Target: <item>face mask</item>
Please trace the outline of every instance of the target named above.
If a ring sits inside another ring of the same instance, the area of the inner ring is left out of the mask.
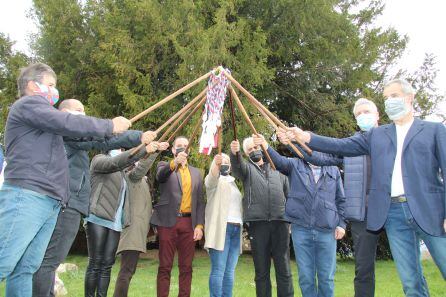
[[[38,91],[35,91],[35,93],[47,99],[51,105],[55,105],[59,100],[59,93],[57,89],[53,87],[44,85],[37,82],[35,82],[39,89]]]
[[[175,151],[176,151],[175,156],[177,156],[180,152],[184,152],[185,150],[185,148],[179,147],[181,148],[176,148]]]
[[[222,164],[220,167],[220,173],[222,176],[226,176],[229,175],[230,166],[227,164]]]
[[[385,100],[385,111],[388,116],[391,120],[398,120],[405,116],[410,111],[405,103],[405,98],[403,97],[390,97]]]
[[[263,155],[262,151],[258,150],[254,151],[249,154],[249,158],[255,163],[259,162],[262,159]]]
[[[68,111],[70,114],[77,115],[85,115],[85,112],[76,111],[72,110]]]
[[[367,131],[374,127],[376,124],[376,118],[375,114],[361,114],[355,119],[357,120],[357,124],[360,128],[363,131]]]
[[[115,150],[113,150],[109,151],[109,155],[112,157],[114,157],[119,155],[123,152],[121,150],[117,149]]]

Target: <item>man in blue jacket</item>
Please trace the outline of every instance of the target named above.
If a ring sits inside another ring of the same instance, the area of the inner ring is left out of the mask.
[[[371,161],[371,180],[369,190],[367,221],[367,229],[376,231],[385,226],[391,249],[406,296],[429,296],[428,288],[422,272],[420,257],[420,240],[424,241],[431,255],[446,280],[446,184],[446,128],[441,124],[414,119],[413,101],[415,92],[410,84],[403,80],[393,80],[384,87],[385,111],[393,123],[372,129],[364,135],[355,135],[349,138],[339,139],[328,138],[305,132],[297,128],[293,128],[294,136],[308,143],[314,149],[324,152],[347,156],[370,155]]]
[[[5,142],[7,166],[4,175],[5,180],[0,191],[0,280],[6,279],[6,296],[32,296],[32,276],[41,263],[56,222],[60,208],[67,204],[69,187],[68,164],[63,142],[63,136],[76,137],[94,137],[105,138],[127,130],[131,124],[127,119],[120,117],[110,120],[97,119],[92,117],[78,116],[59,111],[52,106],[58,101],[58,92],[56,88],[56,76],[53,70],[47,65],[39,63],[30,65],[22,70],[18,78],[19,99],[12,105],[6,123]]]
[[[269,146],[262,136],[253,135],[254,144],[258,147],[262,144],[266,147],[277,170],[288,177],[290,186],[285,207],[285,215],[287,220],[291,222],[291,232],[298,270],[299,278],[299,284],[303,297],[313,297],[318,296],[325,297],[334,296],[334,278],[336,267],[336,251],[337,241],[345,235],[346,224],[344,215],[345,201],[343,186],[339,170],[336,166],[313,166],[298,158],[287,158],[280,155]]]
[[[89,212],[90,194],[91,190],[90,181],[90,160],[87,152],[94,149],[104,152],[114,149],[126,148],[131,148],[142,143],[150,143],[156,135],[150,131],[145,132],[129,130],[110,138],[102,139],[99,138],[88,141],[82,141],[88,139],[72,139],[66,138],[64,143],[69,165],[69,199],[66,208],[60,211],[55,228],[52,235],[43,260],[38,271],[33,276],[33,297],[47,297],[54,296],[54,288],[55,272],[58,267],[65,259],[77,234],[82,216],[87,216]],[[80,116],[85,116],[84,106],[79,100],[73,99],[66,99],[59,104],[58,110]],[[131,157],[128,161],[132,161]]]
[[[322,153],[315,152],[311,155],[306,154],[305,150],[301,150],[305,160],[310,163],[320,166],[343,165],[344,169],[344,188],[346,201],[345,204],[345,218],[350,222],[353,242],[354,246],[355,266],[355,276],[354,281],[355,297],[373,297],[375,293],[375,270],[376,250],[379,236],[379,232],[371,232],[366,229],[366,213],[371,170],[370,165],[370,156],[366,155],[344,158]],[[364,98],[360,98],[355,103],[353,110],[354,116],[361,131],[356,133],[365,133],[374,127],[378,126],[379,113],[375,104],[371,101]],[[280,141],[285,145],[289,144],[289,139],[286,131],[280,129],[277,135]],[[290,152],[295,153],[290,148]]]

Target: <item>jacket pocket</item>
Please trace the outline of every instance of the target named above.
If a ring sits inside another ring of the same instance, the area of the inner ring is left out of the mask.
[[[309,218],[305,204],[305,199],[300,197],[289,197],[286,202],[285,208],[285,212],[289,217],[297,219],[301,219],[308,223],[309,222]]]
[[[339,218],[337,209],[336,205],[332,202],[328,201],[324,201],[323,203],[316,213],[316,219],[315,217],[316,226],[320,228],[327,229],[335,229],[339,222]]]
[[[92,194],[92,198],[90,204],[90,212],[94,214],[95,214],[97,213],[98,201],[103,187],[103,183],[102,182],[98,184],[98,185]]]

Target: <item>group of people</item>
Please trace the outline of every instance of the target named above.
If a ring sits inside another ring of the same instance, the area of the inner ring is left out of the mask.
[[[290,237],[296,259],[300,291],[304,297],[333,297],[337,241],[344,237],[347,224],[351,224],[355,261],[355,297],[375,296],[375,257],[379,233],[385,229],[406,296],[430,296],[420,263],[420,240],[424,241],[441,273],[446,278],[446,224],[445,211],[446,130],[443,125],[414,119],[412,87],[402,79],[389,82],[384,89],[386,113],[395,123],[378,127],[379,113],[374,102],[363,98],[356,101],[353,110],[360,131],[346,139],[334,139],[320,136],[294,128],[277,130],[278,140],[295,154],[289,146],[292,142],[303,154],[304,158],[283,156],[273,149],[262,135],[256,134],[243,140],[242,149],[239,140],[231,141],[229,154],[216,154],[204,179],[200,170],[189,163],[189,139],[178,135],[172,144],[173,159],[156,163],[156,177],[160,194],[154,207],[146,176],[160,153],[169,149],[169,143],[156,141],[157,133],[129,130],[131,122],[123,117],[107,120],[86,116],[82,103],[75,99],[65,99],[54,109],[58,96],[55,73],[49,66],[39,63],[24,68],[18,78],[19,99],[10,108],[5,131],[6,166],[0,194],[0,280],[6,280],[6,296],[53,297],[55,271],[66,257],[75,238],[82,220],[86,230],[89,260],[85,276],[85,296],[107,296],[112,267],[118,254],[122,259],[114,290],[114,297],[126,296],[141,253],[146,252],[146,240],[149,227],[153,226],[159,238],[157,296],[169,296],[173,259],[178,252],[179,296],[191,296],[192,266],[197,241],[204,239],[211,263],[209,282],[209,296],[232,296],[236,266],[242,250],[242,227],[247,226],[254,265],[256,296],[273,296],[270,272],[273,259],[278,297],[295,296],[290,263]],[[297,141],[307,143],[314,151],[310,155],[298,145]],[[90,150],[102,151],[89,162]],[[277,170],[264,158],[267,151]],[[343,165],[345,177],[342,181],[338,165]],[[138,151],[129,150],[143,143],[143,148]],[[235,181],[243,183],[243,195]]]

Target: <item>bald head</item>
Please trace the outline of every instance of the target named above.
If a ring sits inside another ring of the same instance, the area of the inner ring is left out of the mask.
[[[84,113],[84,107],[82,103],[79,100],[75,99],[64,99],[59,105],[58,109],[61,111],[66,112],[70,112],[74,111],[75,112]]]

